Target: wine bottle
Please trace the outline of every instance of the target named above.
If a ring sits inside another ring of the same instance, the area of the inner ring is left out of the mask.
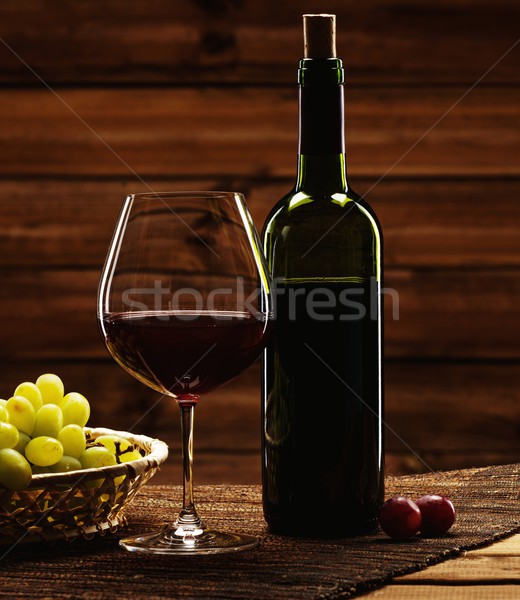
[[[264,247],[272,277],[275,320],[272,334],[263,358],[262,418],[263,422],[263,512],[271,531],[303,536],[339,536],[368,532],[375,528],[377,511],[383,500],[384,462],[382,423],[383,400],[382,377],[382,331],[380,289],[382,274],[382,235],[376,216],[367,203],[347,185],[344,142],[344,70],[335,50],[335,15],[304,15],[304,57],[299,64],[299,149],[297,178],[294,188],[274,206],[263,228]]]

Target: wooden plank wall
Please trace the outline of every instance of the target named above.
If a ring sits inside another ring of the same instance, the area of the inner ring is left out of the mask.
[[[520,129],[520,5],[514,0],[367,0],[359,3],[330,0],[319,6],[308,1],[230,0],[67,1],[3,0],[0,4],[0,330],[0,395],[9,396],[17,382],[50,370],[62,374],[69,389],[84,391],[94,405],[93,423],[159,435],[173,445],[171,468],[163,469],[162,480],[179,476],[177,409],[126,375],[108,358],[94,321],[97,279],[123,195],[130,191],[229,188],[245,191],[258,228],[275,201],[291,186],[295,168],[297,112],[296,67],[302,51],[301,13],[324,10],[338,14],[338,49],[346,64],[348,167],[353,188],[366,196],[380,216],[386,239],[386,285],[399,291],[400,320],[386,319],[387,464],[394,473],[519,461],[520,455]],[[197,410],[197,482],[259,483],[260,408],[257,364],[226,388],[205,398]]]

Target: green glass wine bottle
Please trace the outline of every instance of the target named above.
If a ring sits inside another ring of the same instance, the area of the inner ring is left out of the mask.
[[[272,209],[263,229],[263,242],[273,281],[274,330],[263,359],[263,446],[262,450],[264,514],[271,531],[304,536],[339,536],[368,532],[375,528],[377,511],[382,502],[384,482],[381,285],[382,273],[382,235],[375,213],[347,184],[344,142],[344,71],[335,51],[335,15],[304,15],[305,52],[299,68],[299,145],[298,172],[295,187]]]

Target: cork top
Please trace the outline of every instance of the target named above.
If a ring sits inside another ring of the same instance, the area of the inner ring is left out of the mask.
[[[303,20],[304,42],[304,58],[336,58],[336,16],[333,14],[303,14]]]

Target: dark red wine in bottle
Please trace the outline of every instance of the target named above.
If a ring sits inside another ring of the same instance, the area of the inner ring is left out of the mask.
[[[376,217],[369,205],[350,188],[345,174],[343,70],[335,51],[335,15],[304,15],[305,52],[299,68],[300,110],[298,172],[295,187],[272,209],[263,229],[263,243],[273,279],[274,327],[263,359],[263,503],[265,519],[273,532],[304,536],[344,536],[375,530],[377,511],[383,500],[384,482],[381,286],[382,276],[382,234]]]

